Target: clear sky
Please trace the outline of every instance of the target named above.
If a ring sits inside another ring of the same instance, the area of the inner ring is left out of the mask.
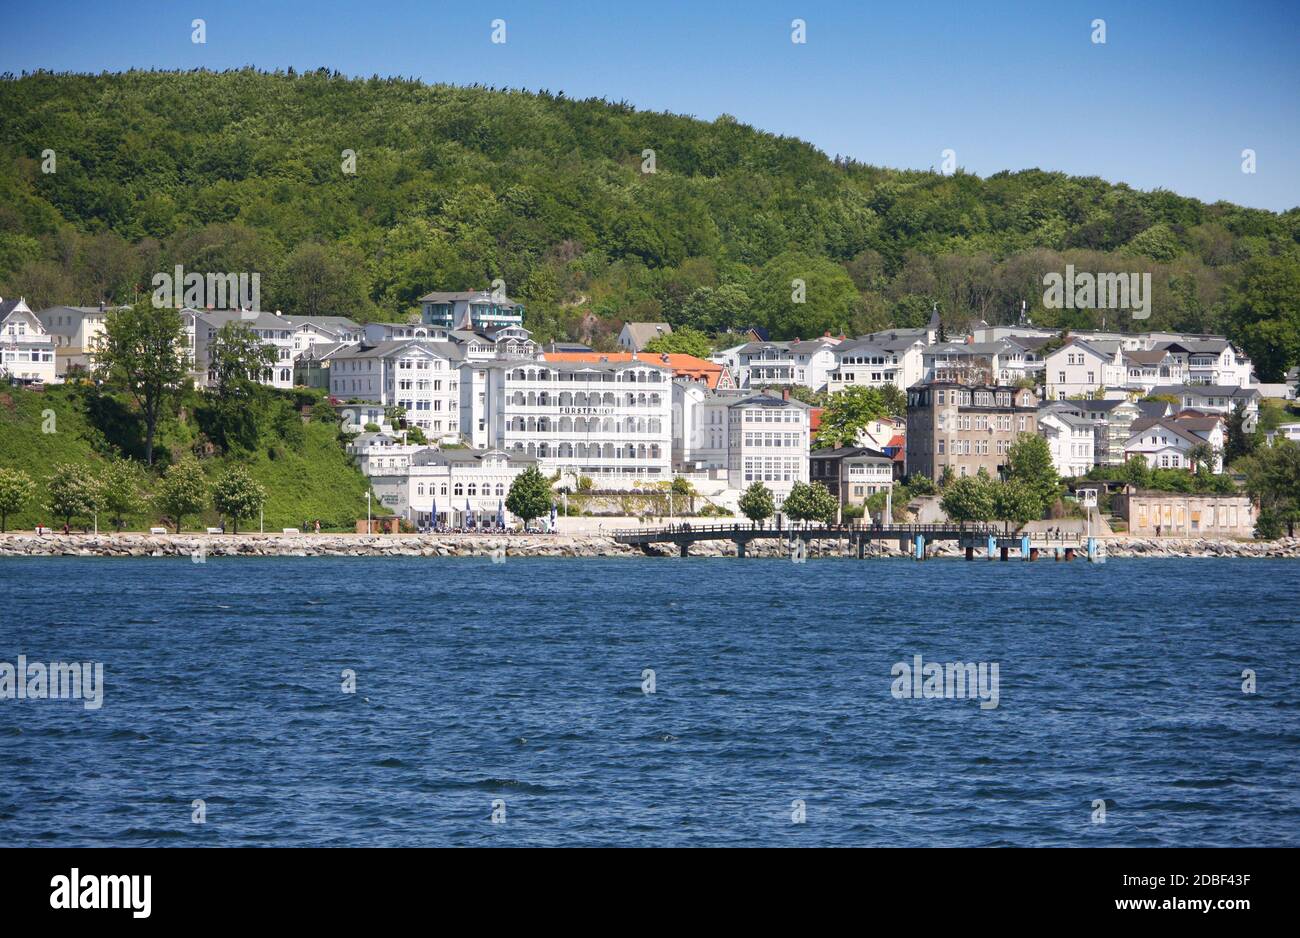
[[[977,174],[1037,167],[1277,210],[1300,206],[1300,0],[1151,0],[1147,2],[1040,0],[1036,2],[795,0],[720,3],[679,0],[388,2],[381,0],[162,0],[73,2],[0,0],[0,67],[14,73],[39,68],[91,72],[131,68],[326,67],[353,75],[401,75],[439,82],[561,90],[571,97],[597,96],[710,120],[723,112],[766,131],[802,137],[826,152],[903,169],[939,167],[944,149],[955,150],[958,165]],[[191,19],[206,20],[206,45],[191,42]],[[791,20],[805,20],[807,42],[791,43]],[[491,43],[492,20],[506,20],[506,43]],[[1255,150],[1257,172],[1242,173],[1242,150]],[[1105,20],[1106,44],[1092,42],[1094,19]]]

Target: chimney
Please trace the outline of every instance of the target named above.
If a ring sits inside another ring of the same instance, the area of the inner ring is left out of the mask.
[[[782,390],[782,399],[788,401],[790,398],[790,391],[789,387],[784,387]]]

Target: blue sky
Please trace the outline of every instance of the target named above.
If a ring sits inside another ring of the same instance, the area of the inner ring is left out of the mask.
[[[982,175],[1033,166],[1276,210],[1300,206],[1300,2],[1117,2],[1113,0],[1014,2],[815,2],[796,0],[731,3],[608,0],[604,2],[386,2],[195,0],[18,3],[6,0],[0,16],[0,61],[13,73],[39,68],[92,72],[130,68],[327,67],[349,74],[406,75],[429,81],[562,90],[571,97],[595,96],[710,119],[724,112],[766,131],[799,136],[826,151],[878,165],[912,168],[939,166],[943,149],[955,149],[959,166]],[[192,44],[190,21],[199,16],[207,22],[207,44]],[[491,20],[506,20],[506,44],[491,43]],[[807,43],[791,43],[791,20],[807,22]],[[1241,150],[1257,153],[1257,173],[1241,172]],[[1092,20],[1106,20],[1106,44],[1092,43]]]

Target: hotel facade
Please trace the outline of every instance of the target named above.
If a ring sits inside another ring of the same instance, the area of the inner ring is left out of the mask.
[[[556,362],[525,360],[466,363],[461,370],[461,433],[475,448],[498,448],[510,454],[535,457],[545,471],[592,477],[598,487],[628,487],[636,483],[671,479],[672,370],[647,361],[635,360],[611,362]]]

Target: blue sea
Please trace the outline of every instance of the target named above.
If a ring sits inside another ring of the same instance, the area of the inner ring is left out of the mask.
[[[0,559],[0,662],[101,661],[106,685],[99,710],[72,700],[0,699],[0,845],[324,845],[1209,846],[1300,845],[1300,563],[1242,559],[1134,559],[1103,564],[937,560],[604,559],[208,558],[204,564],[185,559]],[[999,667],[998,700],[895,697],[895,665],[973,661]],[[1255,693],[1242,692],[1245,670],[1255,672]]]

